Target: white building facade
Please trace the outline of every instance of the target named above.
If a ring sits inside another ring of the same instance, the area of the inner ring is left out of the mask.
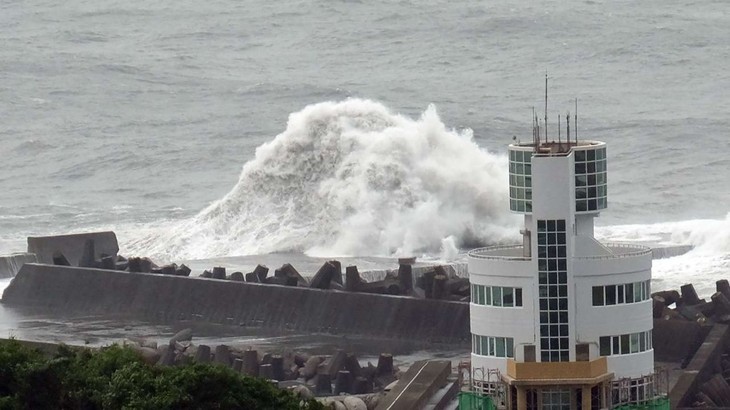
[[[472,337],[472,376],[478,384],[479,374],[500,374],[504,406],[517,409],[599,409],[640,403],[654,397],[654,361],[652,345],[652,305],[649,285],[651,277],[651,249],[641,246],[599,243],[594,237],[594,218],[607,207],[607,181],[606,146],[603,142],[584,140],[558,143],[547,142],[516,143],[509,146],[510,210],[524,215],[523,245],[485,248],[471,251],[468,259],[471,288],[470,321]],[[486,392],[496,388],[495,380],[484,377],[482,387]]]

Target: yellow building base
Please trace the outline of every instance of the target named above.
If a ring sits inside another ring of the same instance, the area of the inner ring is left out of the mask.
[[[553,409],[590,410],[607,408],[609,402],[610,382],[613,378],[613,373],[608,373],[606,358],[602,357],[592,361],[568,362],[525,362],[519,363],[509,359],[507,366],[507,372],[502,377],[508,387],[507,408],[521,410]]]

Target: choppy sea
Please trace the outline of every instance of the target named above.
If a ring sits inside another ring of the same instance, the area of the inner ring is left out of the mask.
[[[148,255],[161,261],[284,252],[321,256],[388,256],[404,254],[449,259],[460,249],[517,240],[519,217],[508,212],[506,147],[514,138],[531,139],[532,109],[543,110],[544,76],[549,75],[548,127],[556,134],[556,116],[575,111],[573,99],[577,97],[579,138],[603,140],[608,143],[609,207],[597,220],[597,235],[606,240],[695,245],[687,255],[654,262],[655,289],[693,282],[705,297],[713,292],[715,279],[730,277],[730,42],[730,2],[707,0],[608,0],[527,2],[500,0],[485,2],[432,0],[406,1],[148,1],[76,0],[65,2],[3,0],[0,7],[0,254],[24,250],[26,236],[110,229],[116,231],[125,255]]]

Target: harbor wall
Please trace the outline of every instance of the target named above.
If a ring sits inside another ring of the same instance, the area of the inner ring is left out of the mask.
[[[2,303],[14,306],[30,306],[67,313],[82,312],[86,315],[115,315],[165,323],[181,320],[191,320],[252,327],[261,327],[285,331],[300,331],[367,336],[376,338],[405,339],[430,343],[466,343],[470,340],[468,303],[397,296],[358,293],[200,278],[38,264],[25,264],[5,290]]]

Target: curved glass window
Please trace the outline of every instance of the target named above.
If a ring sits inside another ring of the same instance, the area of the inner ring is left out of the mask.
[[[522,288],[488,286],[472,284],[471,287],[471,302],[479,305],[503,307],[522,307]]]
[[[612,336],[603,336],[599,338],[599,347],[601,356],[622,355],[643,352],[652,349],[652,331],[642,332]]]
[[[650,281],[643,281],[624,284],[600,286],[592,286],[592,306],[603,306],[621,304],[626,304],[639,302],[647,300],[651,297],[650,292]]]
[[[513,353],[514,347],[514,342],[513,338],[505,337],[500,337],[484,336],[472,334],[472,353],[484,356],[501,357],[505,357],[510,358],[514,357]]]
[[[527,151],[509,150],[509,175],[510,197],[510,210],[518,212],[532,213],[532,194],[531,171],[531,161],[532,151]]]
[[[576,212],[595,211],[607,208],[607,175],[606,152],[606,148],[600,148],[589,150],[574,150],[575,168],[575,182]]]

